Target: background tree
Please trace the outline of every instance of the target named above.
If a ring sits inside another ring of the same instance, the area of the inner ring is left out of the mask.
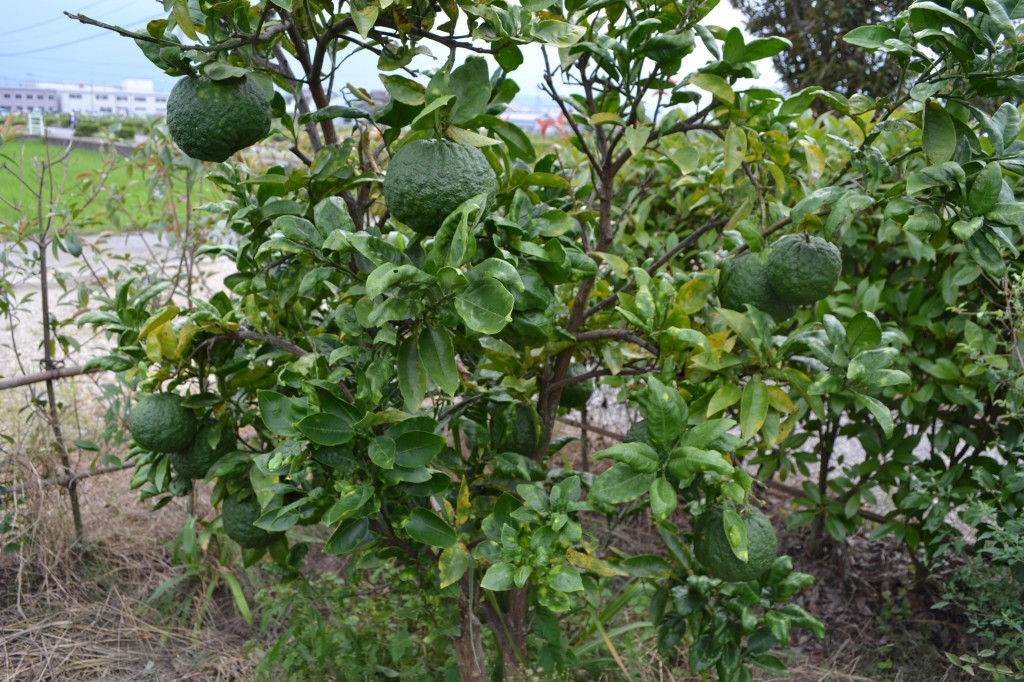
[[[847,96],[858,93],[881,97],[894,93],[900,85],[900,67],[884,53],[866,51],[843,40],[844,34],[861,26],[875,24],[890,19],[909,4],[906,0],[882,0],[878,2],[842,2],[838,0],[734,0],[733,5],[747,16],[747,29],[756,36],[783,36],[792,42],[791,48],[774,56],[772,62],[789,91],[796,92],[813,85],[840,92]]]

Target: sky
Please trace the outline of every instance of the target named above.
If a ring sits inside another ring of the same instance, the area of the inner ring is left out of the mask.
[[[65,16],[63,12],[81,13],[104,22],[140,30],[151,19],[166,16],[159,1],[122,0],[5,0],[4,21],[0,26],[0,85],[18,85],[28,81],[48,81],[89,84],[116,84],[125,78],[140,78],[154,80],[157,91],[169,91],[174,81],[146,59],[133,41],[97,27],[82,24]],[[368,90],[381,89],[375,68],[375,58],[351,59],[339,73],[338,83],[350,82]],[[513,74],[524,95],[537,94],[543,65],[539,50],[527,51],[525,63]],[[742,15],[723,1],[704,22],[726,27],[743,26]],[[699,67],[708,56],[698,40],[698,51],[684,62],[682,72],[687,73]],[[757,84],[771,86],[778,80],[768,60],[758,64],[763,74]]]

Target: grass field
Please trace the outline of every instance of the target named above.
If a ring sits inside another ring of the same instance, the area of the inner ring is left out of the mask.
[[[137,162],[108,153],[75,148],[64,162],[54,169],[52,183],[44,182],[44,197],[51,208],[44,208],[44,212],[54,211],[62,213],[96,195],[80,218],[74,220],[75,229],[83,233],[113,230],[118,232],[136,229],[162,229],[168,227],[171,216],[167,202],[168,192],[163,192],[163,197],[153,196],[148,185],[150,178]],[[41,166],[46,162],[58,160],[65,150],[60,146],[46,144],[38,140],[15,139],[0,146],[0,235],[5,227],[15,226],[26,216],[36,217],[37,204],[33,192],[39,188]],[[114,166],[105,181],[97,188],[109,164]],[[179,214],[184,217],[183,205]],[[178,194],[172,189],[171,196]]]

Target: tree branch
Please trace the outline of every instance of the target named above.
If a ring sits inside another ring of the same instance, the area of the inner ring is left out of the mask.
[[[165,39],[156,38],[147,33],[132,31],[96,20],[81,14],[74,14],[65,10],[66,16],[81,23],[99,27],[133,39],[166,47],[171,47],[210,53],[228,51],[244,45],[265,42],[285,30],[284,24],[273,24],[261,33],[254,35],[235,36],[215,45],[192,44],[188,45]]]
[[[727,224],[727,220],[715,216],[711,218],[672,248],[667,253],[646,269],[648,274],[653,274],[683,250],[692,246],[703,234],[712,229]],[[633,288],[633,283],[628,283],[619,290],[586,310],[584,317],[588,317],[614,304],[622,293],[626,293]]]

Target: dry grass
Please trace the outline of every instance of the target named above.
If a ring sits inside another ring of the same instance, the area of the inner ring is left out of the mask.
[[[0,555],[0,680],[114,681],[253,680],[258,648],[245,648],[258,634],[236,615],[227,595],[215,594],[201,604],[185,601],[195,596],[181,592],[176,622],[145,601],[159,585],[179,572],[168,548],[186,516],[182,499],[154,513],[129,490],[130,471],[81,481],[80,488],[88,546],[74,546],[66,493],[38,484],[53,465],[43,456],[45,440],[24,439],[21,447],[38,454],[20,459],[14,478],[27,487],[6,505],[20,535],[31,540],[16,553]],[[829,637],[821,643],[802,633],[785,655],[792,669],[784,676],[755,673],[757,682],[838,682],[959,680],[943,658],[944,651],[965,650],[961,626],[930,611],[928,595],[913,588],[907,560],[897,545],[855,537],[810,560],[804,557],[802,532],[782,532],[782,550],[797,557],[797,569],[816,575],[816,585],[797,596],[800,604],[826,622]],[[695,682],[701,678],[688,675],[684,651],[673,660],[659,656],[650,630],[621,645],[634,682]],[[613,530],[613,545],[629,554],[656,552],[661,542],[647,514],[631,516]],[[563,451],[564,463],[582,469],[582,445],[577,441]],[[785,518],[790,502],[787,498],[767,496],[776,519]],[[616,441],[592,434],[588,447],[591,453]],[[609,681],[628,679],[612,668],[600,679]],[[198,516],[207,518],[213,513],[201,499],[197,506]],[[590,461],[593,470],[602,470],[608,463]],[[203,621],[189,619],[203,607]],[[561,425],[561,434],[574,434],[574,429]]]
[[[13,681],[158,680],[250,680],[253,663],[242,654],[244,641],[252,634],[229,607],[209,609],[207,622],[169,626],[145,600],[160,583],[178,572],[165,545],[174,538],[184,516],[183,506],[174,504],[152,513],[128,489],[129,471],[84,481],[80,487],[88,545],[84,549],[74,546],[65,497],[53,489],[36,491],[18,501],[16,522],[23,536],[32,539],[17,552],[0,558],[0,678]]]

